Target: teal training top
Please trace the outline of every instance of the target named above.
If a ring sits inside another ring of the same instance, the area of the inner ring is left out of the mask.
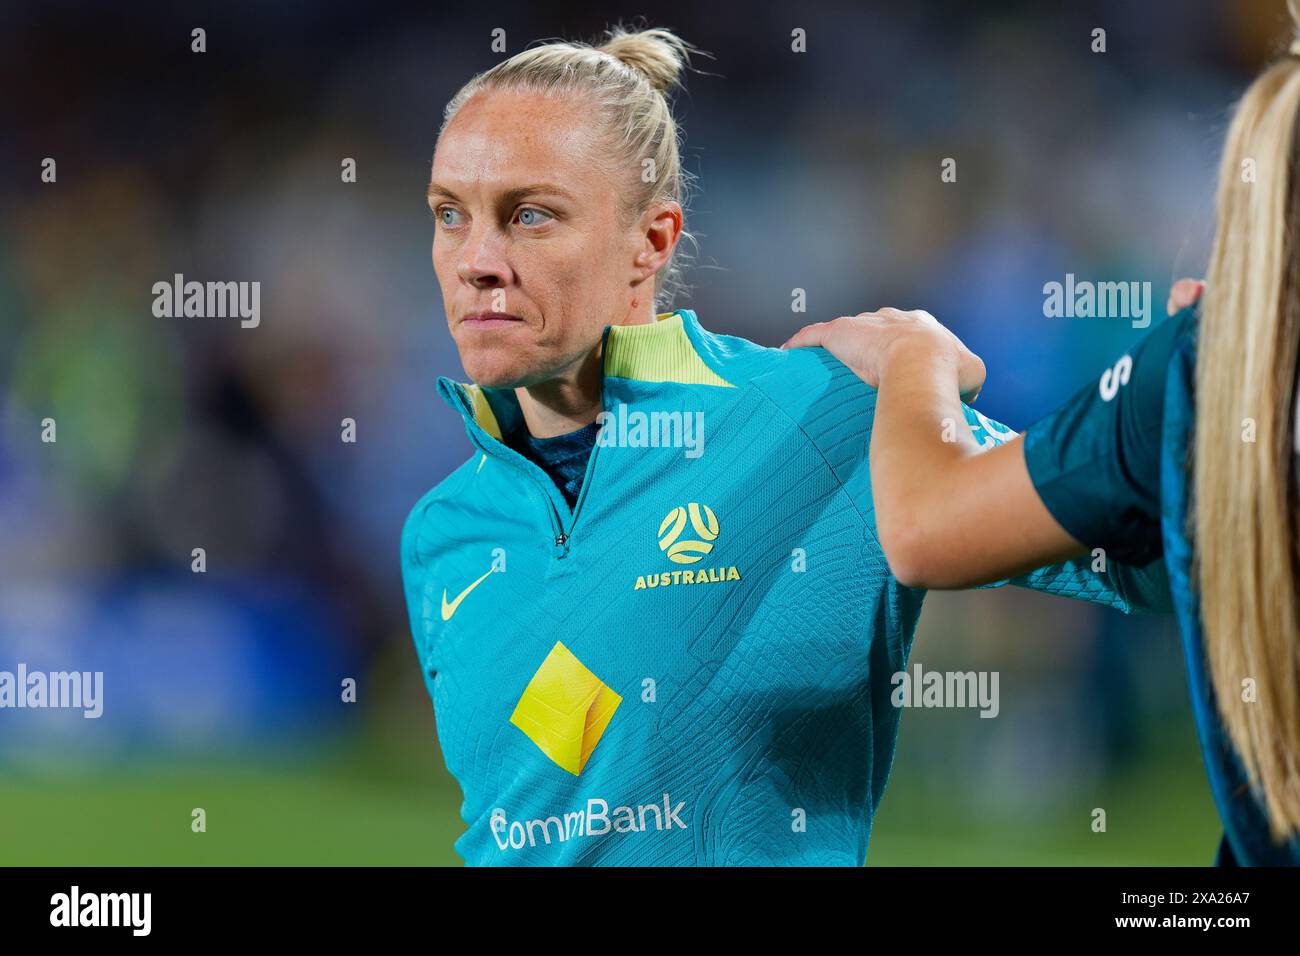
[[[905,669],[924,594],[893,579],[876,537],[867,460],[876,392],[823,349],[776,350],[704,330],[691,310],[677,310],[650,324],[606,328],[603,342],[602,427],[574,508],[539,467],[499,441],[520,424],[515,393],[439,380],[440,394],[463,416],[475,453],[413,507],[402,536],[402,568],[410,621],[446,764],[462,788],[465,831],[454,846],[468,864],[735,865],[862,865],[894,753],[901,711],[892,704],[893,675]],[[1169,609],[1162,566],[1134,569],[1111,563],[1098,573],[1082,562],[1040,570],[1015,583],[1120,608]],[[1015,434],[967,408],[967,424],[983,444],[999,443]]]

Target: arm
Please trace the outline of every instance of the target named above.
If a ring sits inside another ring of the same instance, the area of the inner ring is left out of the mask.
[[[1010,584],[1045,593],[1104,605],[1126,612],[1168,613],[1173,610],[1168,578],[1163,561],[1156,559],[1142,566],[1127,561],[1146,560],[1144,555],[1131,555],[1123,561],[1109,561],[1103,551],[1034,568],[1022,574],[1006,571],[1010,577],[976,586],[988,589]],[[989,419],[974,409],[963,406],[963,411],[977,445],[983,449],[994,449],[1016,441],[1024,452],[1024,439],[1009,428]],[[986,499],[997,498],[1005,493],[1000,485],[981,490]],[[1041,489],[1031,489],[1041,506]],[[988,526],[982,526],[979,533],[989,535]],[[1024,464],[1023,454],[1019,463]]]
[[[967,426],[966,410],[958,396],[977,392],[983,378],[983,363],[927,313],[904,313],[889,309],[805,327],[782,347],[824,346],[878,391],[869,454],[870,472],[878,536],[893,574],[904,585],[928,589],[968,587],[1008,578],[1087,551],[1056,523],[1036,495],[1025,468],[1020,438],[985,451]]]
[[[929,588],[961,588],[1012,577],[1088,552],[1057,523],[1037,495],[1025,465],[1022,436],[987,450],[978,445],[968,428],[952,426],[966,420],[958,398],[956,365],[936,358],[914,343],[886,363],[880,385],[870,455],[873,496],[876,503],[879,538],[894,575],[905,585]]]
[[[878,390],[870,454],[870,467],[879,536],[894,575],[906,585],[931,588],[967,587],[1010,577],[1089,551],[1084,542],[1111,550],[1110,558],[1146,564],[1159,555],[1158,498],[1158,434],[1165,362],[1159,355],[1186,321],[1147,338],[1160,340],[1134,370],[1133,357],[1122,373],[1110,368],[1099,386],[1088,386],[1072,402],[1019,438],[985,451],[961,425],[966,411],[955,396],[977,390],[983,378],[983,364],[928,314],[885,310],[805,327],[786,346],[823,345]],[[1170,308],[1196,299],[1202,286],[1190,281],[1176,285]],[[1134,385],[1120,393],[1131,371]]]

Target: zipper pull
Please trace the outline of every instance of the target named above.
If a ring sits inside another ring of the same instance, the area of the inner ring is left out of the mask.
[[[555,537],[555,556],[561,558],[568,554],[568,543],[569,537],[566,533],[562,532]]]

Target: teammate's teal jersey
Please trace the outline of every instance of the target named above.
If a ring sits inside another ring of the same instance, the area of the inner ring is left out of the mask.
[[[476,453],[415,505],[402,536],[403,571],[410,621],[448,768],[462,786],[465,832],[455,847],[469,864],[733,865],[738,864],[862,865],[894,752],[900,712],[891,702],[892,676],[904,669],[924,595],[892,578],[875,533],[867,455],[876,392],[823,349],[780,351],[704,330],[691,310],[678,310],[648,325],[607,328],[603,347],[603,426],[573,512],[543,470],[500,442],[521,415],[513,392],[438,381],[442,396],[464,416]],[[1018,583],[1121,608],[1168,606],[1161,568],[1096,571],[1083,561],[1036,572]],[[968,409],[968,424],[986,444],[1015,434]]]
[[[1025,432],[1024,453],[1028,473],[1041,499],[1058,524],[1087,547],[1100,547],[1121,560],[1144,561],[1163,555],[1182,636],[1194,717],[1210,783],[1225,829],[1217,860],[1222,865],[1300,866],[1300,834],[1275,843],[1262,793],[1254,786],[1219,714],[1206,647],[1194,561],[1193,457],[1197,405],[1195,395],[1199,306],[1189,307],[1153,329],[1099,378]]]

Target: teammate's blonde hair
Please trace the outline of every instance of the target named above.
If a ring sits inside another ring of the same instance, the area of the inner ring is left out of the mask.
[[[676,86],[694,48],[667,29],[626,30],[621,24],[608,30],[601,44],[556,41],[529,48],[472,78],[447,104],[440,133],[470,97],[483,90],[519,91],[574,97],[589,107],[608,143],[607,168],[625,183],[620,210],[629,225],[658,201],[677,201],[685,213],[690,175],[681,168],[679,132],[667,95]],[[655,277],[655,302],[657,312],[684,290],[677,252]],[[681,239],[694,243],[694,237],[683,227]]]
[[[1218,707],[1228,733],[1264,803],[1275,840],[1300,833],[1300,534],[1294,455],[1297,356],[1300,339],[1300,142],[1295,131],[1300,111],[1300,39],[1290,52],[1256,79],[1239,104],[1229,130],[1219,172],[1217,229],[1201,311],[1198,352],[1195,448],[1195,539],[1206,650]],[[1289,0],[1292,16],[1300,26],[1300,2]],[[1246,680],[1254,680],[1257,699],[1247,700]]]

